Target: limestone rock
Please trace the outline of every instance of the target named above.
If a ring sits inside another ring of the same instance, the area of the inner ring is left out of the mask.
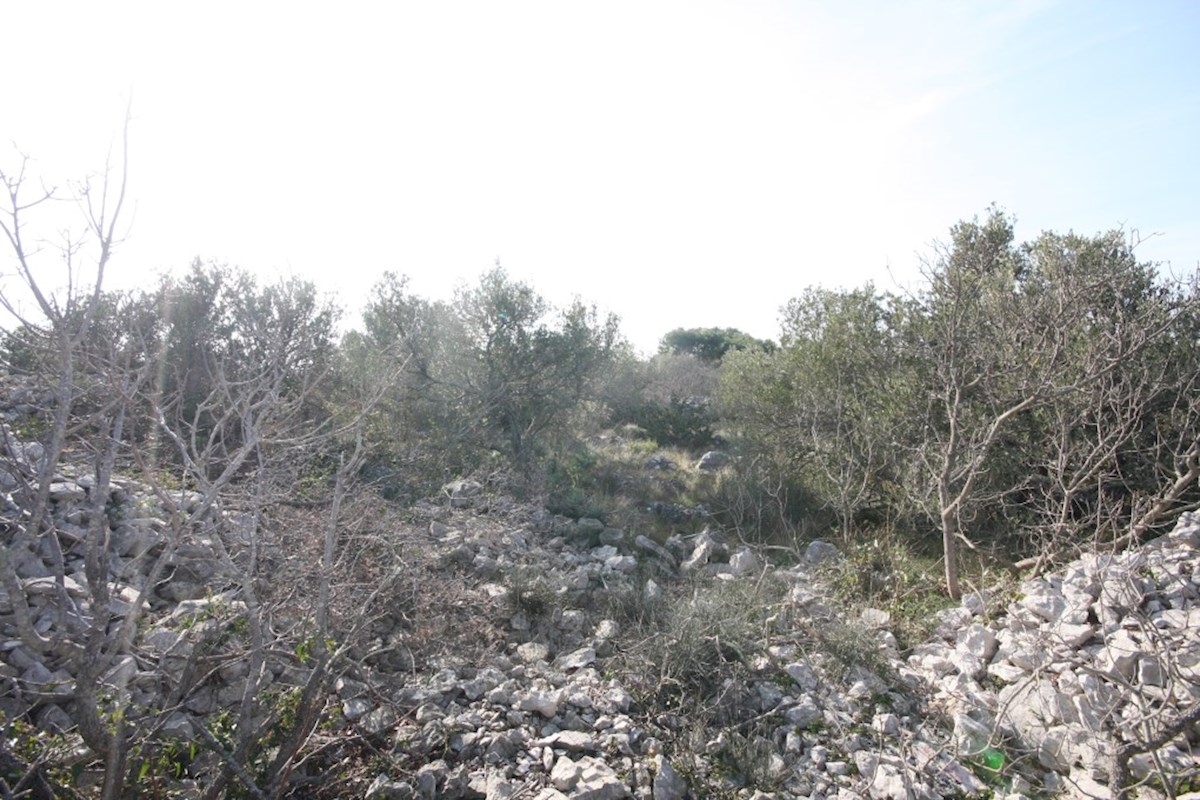
[[[518,708],[523,711],[533,711],[548,719],[552,718],[557,715],[559,706],[558,698],[549,694],[541,692],[532,692],[519,700]]]
[[[577,670],[595,663],[597,655],[595,649],[591,647],[584,647],[567,654],[561,655],[555,659],[554,664],[556,668],[564,670]]]
[[[402,781],[393,781],[384,774],[380,774],[375,778],[367,789],[364,795],[365,800],[411,800],[416,797],[415,791],[411,785]]]
[[[726,453],[714,450],[704,453],[697,463],[696,468],[702,471],[713,471],[718,470],[727,465],[730,461],[730,457]]]
[[[519,658],[526,663],[531,663],[549,660],[550,650],[546,643],[538,642],[527,642],[517,647],[517,653]]]
[[[810,543],[805,550],[805,559],[809,564],[816,565],[840,559],[841,555],[837,548],[830,543],[819,539]]]
[[[652,782],[652,800],[684,800],[687,794],[687,783],[674,768],[670,761],[664,757],[659,757],[657,770]]]
[[[539,742],[543,746],[558,748],[571,752],[593,752],[597,749],[596,740],[592,735],[583,732],[567,730],[556,733]]]
[[[476,481],[467,479],[458,479],[442,486],[442,494],[448,498],[452,508],[466,508],[472,506],[483,492],[483,485]]]
[[[676,565],[676,559],[666,548],[644,535],[639,534],[634,541],[634,546],[642,550],[650,553],[661,559],[673,569]]]
[[[789,724],[801,729],[805,729],[823,718],[822,712],[810,695],[806,694],[800,698],[796,704],[784,711],[784,718]]]
[[[758,574],[762,569],[762,562],[752,550],[744,546],[734,554],[730,559],[730,571],[734,576],[753,575]]]

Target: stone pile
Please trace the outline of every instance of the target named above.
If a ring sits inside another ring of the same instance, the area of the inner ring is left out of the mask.
[[[33,536],[26,528],[29,514],[7,494],[0,516],[6,560],[24,601],[33,631],[43,639],[81,642],[97,624],[111,634],[136,610],[142,621],[157,621],[161,624],[140,625],[130,648],[116,657],[111,672],[102,682],[114,691],[129,692],[136,706],[152,709],[162,701],[163,675],[148,659],[153,656],[185,660],[190,640],[199,639],[206,625],[184,633],[169,629],[195,617],[214,618],[237,607],[237,601],[220,593],[230,589],[229,563],[221,558],[210,532],[217,510],[200,508],[201,496],[188,491],[156,491],[129,479],[114,479],[107,495],[96,503],[94,477],[65,469],[50,483],[48,514],[56,536]],[[67,647],[34,648],[20,636],[9,591],[0,588],[0,666],[6,690],[0,693],[0,710],[9,718],[27,715],[47,729],[65,730],[74,727],[71,700],[75,678],[69,671],[74,660]],[[21,444],[5,425],[0,481],[10,493],[23,481],[32,481],[44,456],[40,444]],[[108,539],[104,609],[92,606],[97,597],[87,575],[87,554],[96,529]],[[169,531],[171,518],[187,521]]]
[[[1113,758],[1124,749],[1133,780],[1153,779],[1156,769],[1173,776],[1200,771],[1200,733],[1194,719],[1147,753],[1141,748],[1200,706],[1200,515],[1185,513],[1172,533],[1120,554],[1086,554],[1054,574],[1024,581],[1016,599],[1000,611],[986,592],[968,595],[961,606],[942,615],[942,638],[917,648],[908,663],[935,691],[937,700],[952,718],[959,752],[972,757],[991,751],[1023,764],[1033,773],[1040,773],[1038,791],[1062,791],[1090,797],[1109,797]]]

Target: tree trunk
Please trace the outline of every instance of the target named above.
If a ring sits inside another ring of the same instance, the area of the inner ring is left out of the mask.
[[[947,595],[952,599],[957,600],[961,599],[961,591],[958,570],[958,527],[956,515],[952,512],[942,512],[941,519]]]

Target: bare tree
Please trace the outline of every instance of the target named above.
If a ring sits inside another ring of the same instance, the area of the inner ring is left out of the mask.
[[[285,283],[244,294],[231,340],[205,358],[203,381],[164,383],[162,363],[173,317],[141,318],[147,308],[162,308],[153,295],[131,296],[128,303],[103,291],[103,279],[116,246],[125,193],[125,140],[120,160],[78,193],[87,236],[67,236],[58,249],[28,242],[29,214],[58,198],[50,189],[26,201],[28,158],[15,175],[0,173],[9,199],[1,224],[23,289],[35,306],[26,314],[13,291],[0,296],[37,368],[30,378],[49,387],[49,424],[40,442],[22,441],[6,426],[0,459],[14,489],[2,530],[0,578],[21,644],[72,676],[71,718],[95,760],[102,798],[123,798],[155,762],[167,725],[223,672],[242,675],[239,700],[228,710],[229,737],[215,735],[208,720],[191,725],[196,741],[210,748],[217,766],[206,789],[215,798],[236,781],[253,797],[278,797],[287,789],[298,758],[321,717],[336,669],[344,669],[351,644],[369,624],[374,600],[399,578],[401,564],[388,561],[389,574],[355,603],[356,614],[334,615],[346,553],[362,544],[345,512],[363,462],[362,420],[389,385],[393,373],[379,371],[355,394],[346,395],[338,415],[321,411],[332,378],[326,352],[334,318],[313,302],[311,291]],[[206,559],[211,585],[231,610],[195,627],[189,653],[179,669],[150,665],[140,638],[148,626],[161,626],[162,587],[176,581],[186,557]],[[296,484],[308,475],[322,487],[318,558],[288,566],[317,589],[303,597],[277,595],[267,579],[279,563],[277,509],[295,499]],[[144,530],[114,519],[115,497],[135,484],[121,473],[137,471],[136,488],[148,510]],[[30,560],[50,564],[53,622],[29,594],[46,588],[24,570]],[[53,272],[41,262],[59,255],[66,267],[65,289],[50,291]],[[116,555],[117,540],[143,538],[130,544],[128,557]],[[81,503],[68,508],[62,492],[83,492]],[[124,314],[141,321],[119,331]],[[160,690],[148,699],[143,687],[149,681]]]
[[[8,435],[8,470],[18,481],[19,506],[28,513],[23,523],[6,532],[6,547],[0,547],[0,579],[13,606],[13,615],[22,643],[38,653],[49,654],[72,663],[77,677],[73,698],[80,709],[79,724],[84,739],[103,760],[110,773],[119,774],[123,764],[120,723],[113,732],[102,717],[97,697],[101,675],[112,666],[118,650],[106,630],[114,618],[108,584],[102,506],[124,430],[125,412],[130,397],[146,377],[134,371],[112,376],[106,387],[110,399],[93,412],[86,424],[94,430],[93,502],[85,545],[90,615],[81,613],[71,594],[75,581],[68,581],[57,521],[49,514],[52,491],[79,396],[82,349],[100,308],[105,275],[117,244],[126,195],[128,127],[128,112],[118,157],[110,159],[99,178],[82,183],[72,199],[82,209],[83,231],[65,231],[57,248],[29,238],[27,216],[33,211],[60,199],[55,190],[43,187],[27,200],[29,157],[22,155],[17,173],[0,172],[7,199],[0,228],[4,232],[20,285],[33,303],[32,313],[27,313],[13,292],[0,292],[0,305],[42,346],[37,354],[53,401],[48,435],[39,444],[37,458],[21,460],[14,440]],[[35,540],[50,548],[59,617],[54,636],[45,636],[33,626],[25,593],[10,554],[28,550]],[[45,276],[55,274],[42,263],[55,255],[64,265],[65,289],[51,290]],[[104,797],[119,796],[120,778],[105,778]],[[130,626],[135,625],[140,605],[135,604],[118,637],[127,639]]]

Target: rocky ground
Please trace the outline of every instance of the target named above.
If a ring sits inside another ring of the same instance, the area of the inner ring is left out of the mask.
[[[1024,582],[1016,593],[975,592],[941,615],[935,639],[901,653],[886,610],[843,607],[825,587],[824,576],[841,554],[819,540],[782,565],[712,529],[659,541],[589,519],[567,520],[517,503],[470,481],[457,481],[437,496],[387,518],[404,587],[339,655],[320,725],[293,773],[295,796],[393,798],[743,798],[1109,797],[1114,778],[1149,798],[1189,789],[1197,781],[1200,685],[1200,517],[1185,515],[1173,533],[1127,552],[1085,555],[1058,572]],[[288,535],[264,544],[249,568],[235,513],[182,490],[168,493],[122,478],[98,507],[89,475],[64,470],[49,488],[55,539],[24,535],[25,510],[10,498],[3,513],[5,548],[13,577],[0,597],[0,709],[6,719],[8,759],[25,758],[38,730],[57,737],[55,755],[85,794],[96,765],[77,735],[76,659],[32,648],[18,626],[18,606],[29,609],[32,628],[46,639],[75,636],[97,618],[87,561],[91,514],[105,508],[109,631],[138,609],[136,631],[103,680],[128,723],[188,756],[154,785],[160,795],[199,796],[211,771],[221,769],[221,729],[244,698],[251,667],[244,571],[253,568],[265,598],[296,587],[289,564],[310,555]],[[277,639],[261,660],[262,684],[281,697],[306,683],[305,634],[282,610],[272,620]],[[18,442],[9,431],[5,492],[38,463],[38,445]],[[371,585],[340,596],[370,607]]]

